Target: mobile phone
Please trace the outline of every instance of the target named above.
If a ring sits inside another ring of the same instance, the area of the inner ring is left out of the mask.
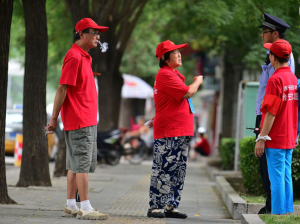
[[[153,120],[148,120],[150,121],[147,121],[144,125],[149,127],[153,122]]]

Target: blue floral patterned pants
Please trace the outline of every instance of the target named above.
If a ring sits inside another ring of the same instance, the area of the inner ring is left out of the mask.
[[[154,154],[150,185],[149,200],[149,205],[153,208],[162,209],[166,207],[166,205],[171,205],[175,208],[177,208],[180,202],[181,198],[181,194],[183,189],[186,172],[186,164],[190,139],[190,136],[182,136],[180,137],[174,137],[158,139],[154,140]]]

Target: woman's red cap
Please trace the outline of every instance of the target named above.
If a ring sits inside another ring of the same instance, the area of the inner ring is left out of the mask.
[[[288,41],[281,39],[271,43],[265,43],[263,46],[268,49],[270,49],[271,52],[277,56],[281,58],[289,58],[292,51],[292,47]]]
[[[160,58],[166,53],[170,51],[187,47],[189,45],[186,43],[184,44],[176,45],[171,41],[169,40],[167,40],[159,44],[158,45],[156,49],[156,56],[158,57],[157,60],[158,62],[159,58]]]

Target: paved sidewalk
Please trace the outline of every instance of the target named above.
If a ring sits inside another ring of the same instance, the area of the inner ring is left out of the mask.
[[[153,223],[161,224],[194,223],[210,224],[217,223],[241,223],[240,221],[232,220],[230,214],[217,191],[215,187],[215,183],[210,181],[203,163],[199,162],[188,163],[187,174],[181,202],[179,210],[188,214],[189,218],[184,220],[172,219],[153,219],[146,217],[148,206],[148,194],[150,179],[151,162],[147,161],[140,165],[131,165],[124,163],[113,167],[109,166],[98,166],[95,174],[89,174],[89,187],[90,191],[89,195],[92,206],[103,212],[107,213],[111,216],[108,220],[98,221],[79,220],[75,218],[65,218],[61,216],[64,207],[66,202],[66,178],[53,178],[52,183],[53,187],[40,187],[18,188],[14,187],[19,177],[19,169],[9,165],[7,167],[7,179],[9,196],[19,203],[17,205],[0,205],[0,223],[64,223],[68,224],[85,223]],[[53,172],[54,164],[50,164],[51,175]]]

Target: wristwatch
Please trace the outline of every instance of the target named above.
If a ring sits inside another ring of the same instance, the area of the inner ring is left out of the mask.
[[[268,135],[262,136],[259,134],[256,140],[256,142],[260,140],[264,140],[264,141],[268,140],[272,140]]]

